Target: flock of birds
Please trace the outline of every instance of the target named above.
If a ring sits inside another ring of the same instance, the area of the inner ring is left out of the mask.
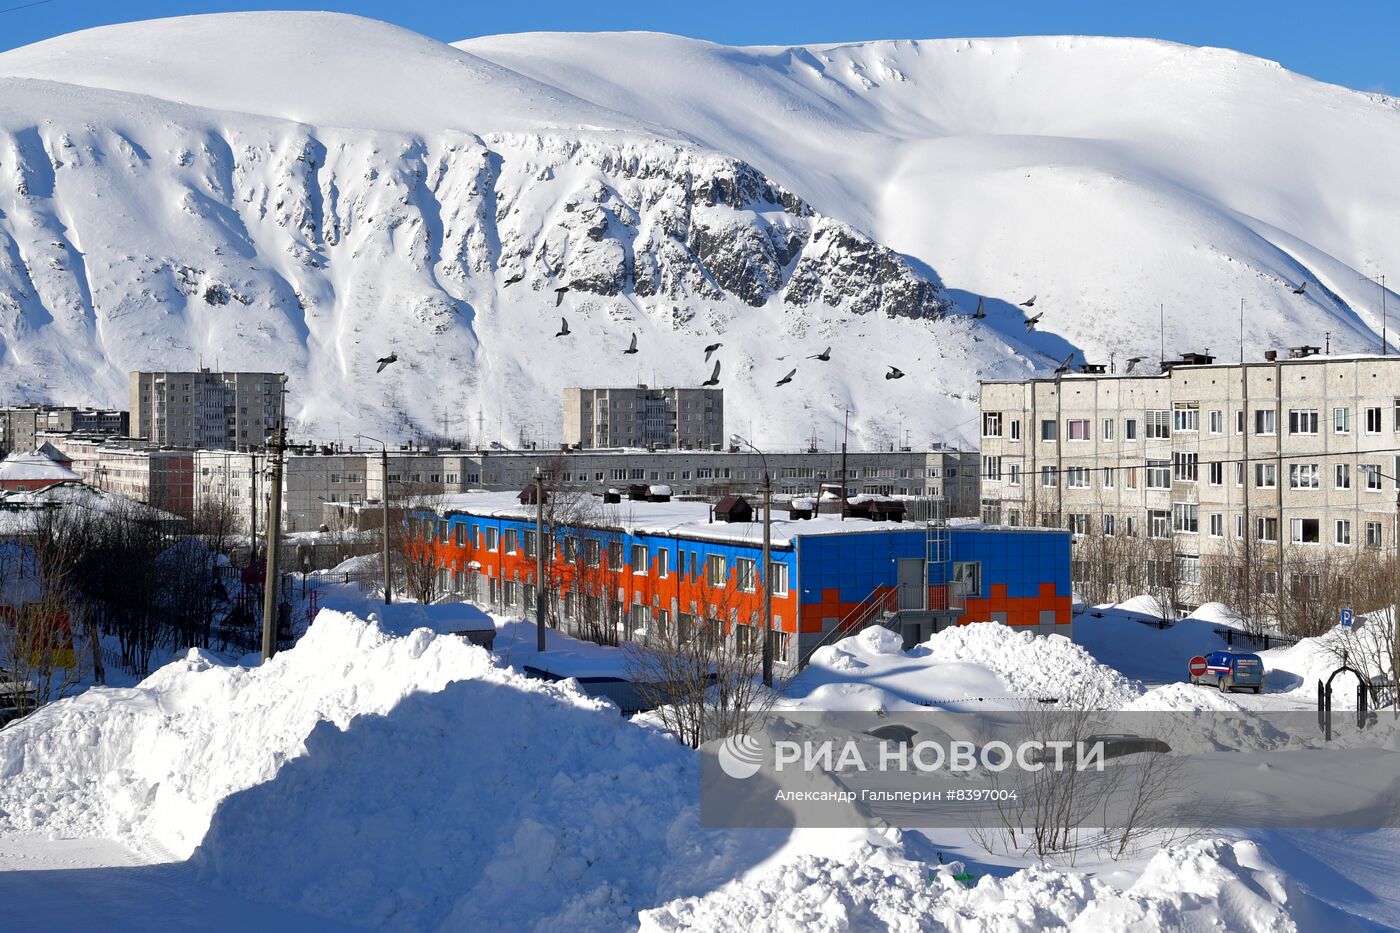
[[[710,377],[700,384],[704,386],[717,386],[720,380],[721,360],[715,360]],[[386,367],[398,361],[396,351],[377,359],[377,373],[382,373]],[[1027,333],[1033,332],[1045,313],[1027,314],[1024,324]],[[976,311],[970,316],[974,321],[986,318],[985,298],[979,296]],[[622,351],[625,356],[639,353],[638,336],[634,330],[627,348]],[[775,388],[791,384],[798,371],[795,366],[775,383]],[[555,334],[555,338],[570,337],[572,333],[567,317],[561,317],[560,330]],[[812,355],[806,358],[824,363],[830,362],[832,346],[828,346],[820,353]],[[1056,375],[1067,373],[1071,369],[1075,354],[1071,353],[1055,370]],[[883,376],[887,380],[903,379],[905,372],[890,364],[888,370]],[[709,363],[713,355],[724,345],[720,341],[705,346],[705,362]],[[561,305],[565,294],[571,290],[570,285],[555,287],[556,308]],[[1144,357],[1132,357],[1127,360],[1125,374],[1131,374],[1135,366],[1143,361]],[[1029,310],[1034,308],[1039,295],[1032,295],[1029,299],[1019,302],[1018,306]],[[1295,295],[1306,295],[1307,281],[1303,281],[1290,291]],[[513,284],[523,278],[523,273],[506,280],[506,285]]]

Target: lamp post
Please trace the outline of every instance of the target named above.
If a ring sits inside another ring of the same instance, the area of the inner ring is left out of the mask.
[[[389,606],[392,602],[389,519],[388,499],[389,483],[387,445],[386,441],[357,433],[356,438],[381,443],[381,465],[383,480],[383,488],[381,494],[382,538],[382,560],[384,603]]]
[[[545,619],[546,621],[545,605],[547,591],[544,573],[544,550],[545,546],[543,517],[544,497],[544,483],[542,470],[536,466],[534,487],[536,503],[535,527],[536,571],[535,622],[537,629],[537,651],[542,654],[546,651]]]
[[[285,400],[287,376],[281,375],[281,402],[279,406],[279,422],[273,437],[271,461],[270,500],[267,524],[267,542],[264,590],[262,645],[262,661],[271,660],[276,650],[277,617],[280,606],[280,555],[281,511],[285,442]]]
[[[730,442],[746,446],[759,455],[763,466],[763,533],[762,556],[763,606],[763,636],[762,675],[765,686],[773,687],[773,648],[771,564],[770,556],[771,546],[771,478],[764,452],[738,434],[733,434]]]

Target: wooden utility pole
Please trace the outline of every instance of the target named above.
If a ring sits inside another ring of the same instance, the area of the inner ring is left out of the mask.
[[[262,658],[264,662],[272,658],[276,649],[276,635],[278,616],[280,574],[278,565],[280,538],[284,437],[285,428],[280,424],[274,439],[271,463],[270,502],[267,520],[267,541],[264,592],[262,643]]]
[[[389,496],[389,482],[387,444],[381,447],[381,464],[383,480],[383,487],[381,497],[382,533],[382,559],[384,602],[387,606],[392,603],[392,586],[391,559],[388,500]]]
[[[772,688],[774,654],[773,645],[771,555],[771,478],[765,462],[763,499],[764,517],[762,550],[763,574],[763,634],[764,640],[762,660],[762,675],[765,686]]]
[[[543,536],[544,529],[543,516],[544,495],[543,474],[537,466],[535,474],[536,519],[535,524],[536,559],[536,579],[535,622],[537,630],[537,650],[541,653],[546,651],[545,612],[546,588],[544,574],[544,550],[545,544]]]

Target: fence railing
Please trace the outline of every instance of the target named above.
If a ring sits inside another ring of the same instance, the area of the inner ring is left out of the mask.
[[[1298,644],[1301,639],[1298,637],[1266,632],[1256,633],[1222,627],[1218,627],[1213,630],[1215,634],[1225,639],[1227,645],[1233,646],[1238,642],[1245,645],[1254,646],[1262,646],[1263,651],[1273,647],[1288,647]]]
[[[840,619],[837,624],[808,649],[801,652],[794,668],[794,674],[805,668],[816,651],[838,640],[857,634],[873,623],[885,621],[886,615],[896,613],[898,590],[893,587],[877,587],[869,596]]]

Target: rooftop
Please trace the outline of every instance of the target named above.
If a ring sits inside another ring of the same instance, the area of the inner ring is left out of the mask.
[[[56,482],[79,480],[80,476],[39,450],[30,452],[12,454],[0,462],[0,482],[33,482],[37,481]]]
[[[762,544],[761,503],[753,502],[755,521],[744,523],[727,523],[711,519],[711,503],[699,501],[650,502],[625,500],[617,504],[604,504],[601,498],[585,493],[566,493],[580,498],[580,507],[568,510],[579,515],[572,523],[593,527],[617,529],[632,533],[675,536],[685,538]],[[787,518],[787,508],[774,503],[770,540],[776,546],[789,546],[800,537],[897,531],[921,532],[925,526],[922,522],[907,521],[900,523],[854,518],[841,519],[840,514],[822,514],[806,520]],[[513,492],[473,491],[440,497],[428,508],[440,515],[456,513],[484,517],[535,520],[534,506],[522,506]],[[1067,533],[1062,530],[1019,526],[1007,530],[1031,533]],[[960,529],[985,527],[974,522],[958,522]],[[870,497],[856,496],[850,500],[856,502]]]
[[[1169,379],[1173,370],[1216,370],[1246,367],[1302,366],[1331,363],[1364,362],[1400,363],[1400,353],[1381,354],[1377,353],[1326,354],[1321,353],[1300,357],[1289,357],[1281,353],[1275,361],[1262,358],[1246,360],[1242,363],[1237,360],[1204,364],[1172,360],[1165,361],[1170,365],[1169,371],[1156,371],[1157,361],[1144,361],[1139,369],[1133,372],[1095,373],[1073,372],[1056,375],[1048,373],[1021,379],[982,379],[979,384],[1021,384],[1029,382],[1050,382],[1084,380],[1125,379]]]

